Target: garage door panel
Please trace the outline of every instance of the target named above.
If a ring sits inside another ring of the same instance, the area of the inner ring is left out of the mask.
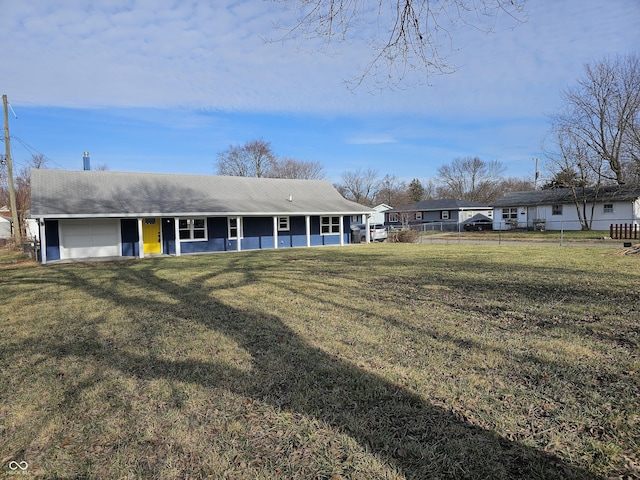
[[[109,223],[95,223],[91,225],[91,235],[109,235],[114,236],[117,232],[114,231],[114,226],[115,226],[113,222]]]
[[[84,235],[90,235],[91,231],[90,225],[84,224],[64,222],[62,224],[64,227],[64,234],[69,236]]]
[[[91,244],[91,235],[72,235],[65,231],[63,235],[64,248],[78,248],[92,245]]]
[[[112,220],[69,220],[60,222],[60,251],[62,259],[83,258],[115,256],[120,256],[120,239],[119,220]]]

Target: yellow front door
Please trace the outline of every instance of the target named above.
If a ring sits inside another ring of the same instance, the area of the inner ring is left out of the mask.
[[[148,254],[161,253],[161,238],[160,223],[159,219],[153,218],[144,218],[142,227],[143,241],[143,250],[144,254]]]

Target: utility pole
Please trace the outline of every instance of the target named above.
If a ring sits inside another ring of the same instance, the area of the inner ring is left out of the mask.
[[[21,243],[21,229],[18,218],[13,172],[10,145],[10,140],[8,118],[8,104],[7,95],[3,93],[4,115],[4,129],[5,149],[5,153],[7,168],[8,180],[10,199],[10,206],[12,214],[13,226],[13,235],[16,247],[18,247]]]

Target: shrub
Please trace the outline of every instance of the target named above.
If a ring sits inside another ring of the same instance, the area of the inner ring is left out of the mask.
[[[419,235],[417,231],[409,229],[404,229],[399,231],[391,233],[388,238],[388,242],[395,243],[415,243],[418,241]]]

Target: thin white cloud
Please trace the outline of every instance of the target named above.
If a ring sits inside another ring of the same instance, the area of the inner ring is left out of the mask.
[[[640,3],[621,0],[585,3],[581,0],[558,2],[528,1],[529,21],[512,29],[512,22],[498,22],[494,34],[486,36],[468,29],[453,38],[461,49],[451,59],[461,67],[455,74],[431,78],[432,85],[369,95],[364,89],[350,94],[342,80],[357,74],[358,65],[366,65],[371,52],[361,39],[344,45],[338,55],[330,56],[299,49],[299,42],[269,43],[263,40],[279,36],[272,26],[287,16],[279,2],[234,1],[230,0],[170,2],[165,0],[55,1],[45,2],[8,2],[0,19],[0,41],[5,47],[0,69],[3,87],[15,104],[85,107],[93,106],[134,107],[180,107],[230,111],[291,112],[368,115],[384,112],[472,118],[535,115],[555,109],[561,90],[580,76],[583,63],[599,60],[604,54],[623,53],[640,48]],[[365,134],[361,140],[375,142],[378,137]]]
[[[357,136],[346,139],[345,143],[355,145],[378,145],[383,144],[396,143],[397,141],[393,136],[386,134],[381,134],[379,135]]]

